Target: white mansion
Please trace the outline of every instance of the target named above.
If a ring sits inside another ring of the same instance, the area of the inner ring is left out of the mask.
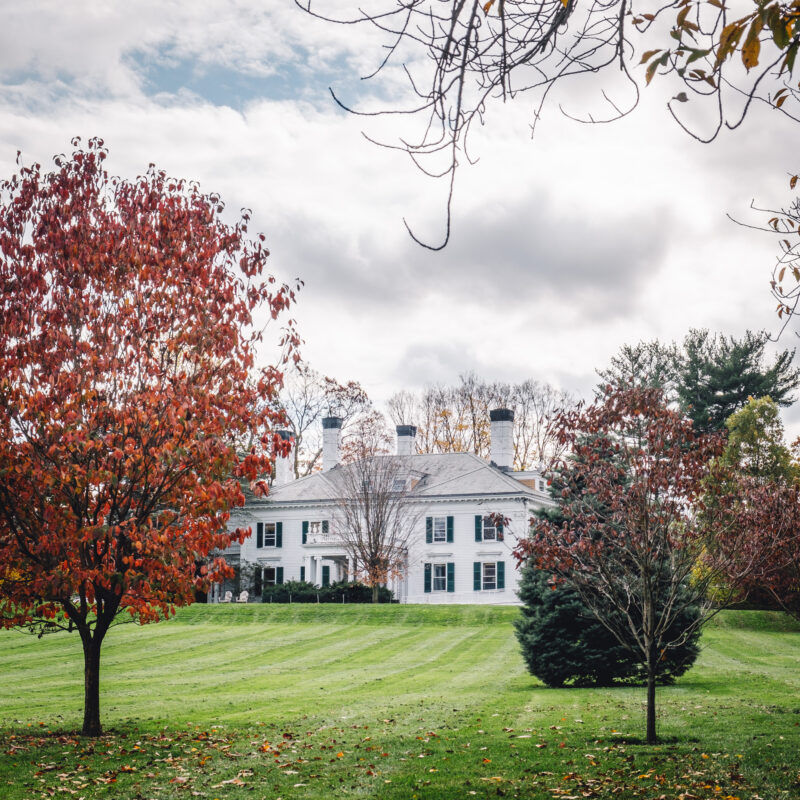
[[[552,502],[539,471],[513,472],[512,410],[498,409],[491,411],[491,462],[467,453],[414,455],[415,427],[407,425],[397,427],[397,456],[415,479],[411,492],[418,531],[408,539],[402,578],[393,580],[389,586],[399,602],[508,604],[517,602],[518,569],[512,552],[519,538],[527,535],[532,511]],[[340,418],[328,417],[323,420],[323,470],[295,481],[289,459],[279,459],[272,488],[267,498],[248,497],[245,507],[230,519],[231,527],[251,527],[252,535],[240,546],[235,544],[224,553],[229,562],[248,566],[257,573],[249,600],[256,600],[261,586],[300,579],[322,586],[353,576],[355,567],[342,539],[333,528],[338,472],[348,468],[339,464]],[[216,602],[227,587],[216,587],[208,602]],[[510,520],[503,529],[494,525],[497,514]]]

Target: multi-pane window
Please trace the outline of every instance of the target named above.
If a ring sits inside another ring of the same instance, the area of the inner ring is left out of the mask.
[[[454,521],[454,516],[441,516],[439,517],[426,517],[425,521],[426,543],[453,543]]]
[[[433,591],[447,591],[447,583],[446,564],[433,564]]]
[[[264,523],[264,547],[274,547],[276,544],[276,527],[274,523]]]
[[[504,535],[501,514],[484,515],[475,515],[475,542],[486,542],[503,541]]]
[[[497,588],[497,566],[495,562],[487,562],[482,565],[482,590],[493,590]]]
[[[407,482],[405,478],[394,478],[392,485],[392,492],[401,492],[405,490]]]
[[[505,590],[505,561],[493,561],[491,562],[474,562],[474,583],[473,587],[475,591],[484,591]]]
[[[256,528],[256,545],[258,548],[267,547],[282,547],[282,522],[272,523],[258,522]]]
[[[455,566],[454,562],[449,562],[445,563],[426,563],[423,565],[424,571],[424,593],[437,592],[444,592],[453,593],[455,590]]]
[[[254,576],[253,589],[255,595],[262,595],[263,591],[263,587],[279,585],[283,584],[283,567],[270,567],[256,568]]]

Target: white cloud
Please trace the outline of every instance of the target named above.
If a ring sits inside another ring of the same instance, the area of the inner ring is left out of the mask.
[[[12,173],[17,148],[28,162],[68,150],[71,136],[103,135],[110,149],[109,169],[132,177],[150,162],[223,195],[232,214],[245,205],[254,210],[253,226],[267,233],[273,268],[284,280],[299,276],[307,281],[296,309],[310,362],[324,373],[361,380],[379,400],[406,386],[451,379],[470,368],[497,379],[541,378],[588,392],[595,372],[622,343],[653,338],[680,339],[691,325],[740,335],[746,328],[777,328],[767,287],[774,243],[728,221],[724,214],[745,215],[753,195],[767,204],[783,200],[792,132],[757,112],[751,121],[713,146],[702,146],[683,135],[667,117],[657,85],[646,91],[639,111],[611,126],[580,126],[550,107],[534,141],[529,141],[529,108],[524,98],[506,107],[490,109],[485,127],[474,130],[473,151],[481,160],[458,174],[451,246],[435,255],[412,244],[401,222],[405,216],[418,233],[435,241],[442,229],[444,185],[421,176],[402,154],[373,147],[359,134],[363,126],[380,138],[397,141],[398,119],[357,119],[333,107],[318,73],[373,69],[376,50],[366,45],[361,32],[311,21],[292,5],[240,0],[221,9],[217,2],[150,1],[133,4],[21,3],[6,12],[0,38],[0,175]],[[287,73],[297,96],[253,96],[237,110],[210,102],[195,88],[153,96],[147,69],[179,64],[212,78],[220,69],[256,78]],[[578,108],[592,92],[579,87],[564,99]],[[386,92],[399,92],[398,75],[389,73]]]

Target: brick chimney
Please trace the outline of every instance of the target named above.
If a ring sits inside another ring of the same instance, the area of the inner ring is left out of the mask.
[[[331,469],[339,463],[340,457],[340,436],[343,420],[337,417],[326,417],[322,419],[323,437],[323,462],[322,467],[324,472]]]
[[[491,432],[491,461],[499,468],[505,471],[511,471],[513,466],[514,449],[513,444],[513,428],[514,412],[509,409],[500,409],[490,410]]]

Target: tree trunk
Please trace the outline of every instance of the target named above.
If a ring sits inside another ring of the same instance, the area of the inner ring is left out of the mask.
[[[648,648],[647,665],[647,697],[646,720],[646,740],[648,744],[654,744],[658,741],[656,733],[656,707],[655,702],[656,690],[657,655],[655,650],[654,643],[651,642]]]
[[[379,603],[379,591],[380,587],[378,583],[374,583],[372,587],[372,603]]]
[[[102,735],[102,727],[100,721],[99,683],[100,673],[100,649],[103,637],[98,637],[97,633],[93,636],[89,632],[86,636],[82,637],[84,654],[84,668],[85,690],[83,727],[81,733],[85,736],[96,737]]]

